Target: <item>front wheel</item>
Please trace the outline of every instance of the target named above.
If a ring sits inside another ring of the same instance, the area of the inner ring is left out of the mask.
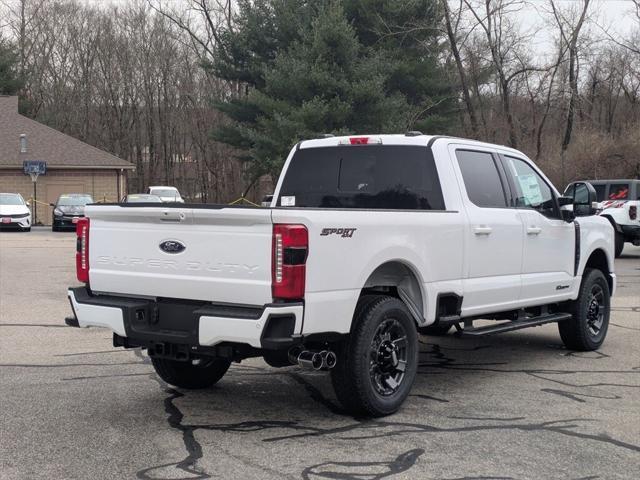
[[[152,364],[157,374],[167,383],[180,388],[193,389],[200,389],[210,387],[221,379],[227,371],[230,365],[230,361],[220,358],[202,359],[187,361],[179,361],[161,358],[157,358],[151,357]]]
[[[610,313],[610,295],[609,286],[603,273],[596,269],[585,269],[578,298],[569,304],[569,311],[572,315],[571,319],[559,322],[558,326],[561,338],[567,348],[580,351],[589,351],[598,349],[604,341],[608,328]]]
[[[362,414],[377,417],[391,414],[398,410],[410,392],[416,375],[418,360],[418,338],[414,321],[403,302],[393,297],[380,295],[375,297],[365,296],[359,301],[354,318],[354,324],[348,339],[339,346],[337,365],[332,371],[332,382],[337,398],[350,413],[358,415]]]

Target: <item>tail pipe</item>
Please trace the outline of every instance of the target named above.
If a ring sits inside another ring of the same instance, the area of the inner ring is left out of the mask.
[[[314,370],[316,371],[332,369],[337,364],[337,358],[334,352],[326,350],[318,352],[296,349],[292,349],[289,353],[289,362],[302,368]]]

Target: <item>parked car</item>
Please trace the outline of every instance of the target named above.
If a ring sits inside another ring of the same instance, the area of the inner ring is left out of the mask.
[[[162,203],[162,199],[159,196],[150,194],[128,194],[122,198],[122,203]]]
[[[382,417],[397,410],[410,392],[419,364],[418,334],[445,334],[453,327],[466,336],[486,335],[557,322],[561,339],[569,350],[595,350],[603,344],[608,328],[611,296],[615,290],[613,230],[605,219],[594,214],[595,190],[589,183],[575,184],[574,197],[562,197],[532,161],[515,149],[475,141],[415,134],[339,137],[303,141],[291,150],[277,184],[272,208],[166,204],[155,208],[115,205],[91,205],[78,225],[77,279],[87,285],[68,289],[74,315],[66,319],[67,325],[109,327],[113,332],[114,346],[146,348],[157,374],[167,383],[183,388],[206,388],[222,378],[232,362],[258,356],[274,367],[297,365],[304,368],[330,371],[337,398],[352,413]],[[473,327],[476,319],[496,320],[492,325]]]
[[[150,186],[147,191],[148,194],[157,195],[164,202],[174,202],[185,203],[181,196],[177,188],[169,186]]]
[[[270,207],[273,199],[273,194],[264,195],[261,201],[261,206],[264,207]]]
[[[27,232],[31,230],[31,212],[29,208],[29,203],[25,201],[21,195],[17,193],[0,193],[0,228],[7,229],[18,229]]]
[[[66,229],[75,230],[78,219],[83,218],[85,214],[85,205],[95,202],[90,194],[77,193],[61,194],[55,203],[49,204],[53,207],[52,220],[52,231],[60,231]]]
[[[640,180],[628,179],[617,179],[615,180],[585,180],[593,185],[597,193],[597,200],[600,204],[600,215],[610,221],[615,231],[615,257],[620,256],[623,250],[625,241],[640,246],[640,218],[637,213],[640,208]],[[576,183],[568,184],[565,194],[570,193]]]

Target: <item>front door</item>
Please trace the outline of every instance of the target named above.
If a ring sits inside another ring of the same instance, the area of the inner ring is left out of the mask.
[[[495,153],[488,149],[451,146],[452,154],[461,186],[461,194],[463,198],[468,221],[465,236],[465,261],[466,271],[463,283],[464,295],[462,307],[462,315],[467,316],[510,309],[518,303],[521,286],[520,278],[522,261],[523,225],[521,217],[517,210],[509,207],[506,176]]]
[[[531,164],[524,159],[506,155],[502,157],[515,194],[515,205],[523,220],[525,233],[522,269],[522,290],[520,297],[529,304],[546,303],[568,298],[574,286],[575,242],[576,229],[573,222],[568,223],[562,219],[554,190],[550,185]]]

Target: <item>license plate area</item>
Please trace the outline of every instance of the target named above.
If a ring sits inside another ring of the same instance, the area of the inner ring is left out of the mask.
[[[164,299],[159,299],[155,302],[150,301],[142,305],[127,309],[125,316],[125,328],[128,336],[135,339],[159,342],[167,342],[194,345],[198,344],[199,315],[195,311],[203,306],[205,302],[179,301]]]
[[[6,224],[11,223],[11,218],[2,218],[2,223]]]

